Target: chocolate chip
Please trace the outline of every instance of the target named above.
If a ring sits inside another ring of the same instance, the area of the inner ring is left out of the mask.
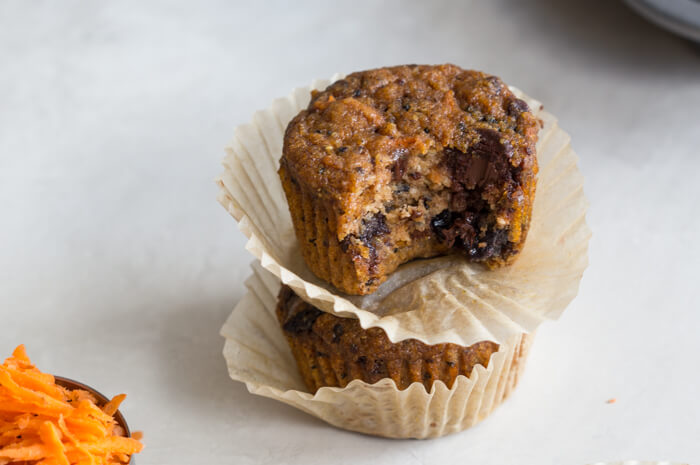
[[[453,222],[452,212],[446,209],[445,209],[436,216],[431,220],[431,226],[434,230],[438,232],[443,229],[451,227]]]
[[[409,185],[405,183],[400,183],[402,184],[399,184],[395,187],[394,192],[396,194],[407,192],[410,190],[410,186]]]
[[[363,219],[360,239],[367,244],[375,237],[389,233],[390,231],[386,223],[386,217],[381,213],[377,213]]]
[[[443,232],[446,241],[450,247],[457,245],[470,251],[476,238],[476,230],[474,227],[474,223],[475,215],[467,213],[462,217],[455,219],[452,227]]]
[[[401,180],[405,172],[407,165],[407,158],[405,151],[398,151],[398,150],[394,152],[395,161],[392,166],[392,181],[397,182]]]
[[[343,327],[339,322],[332,327],[333,335],[332,342],[334,342],[335,343],[339,341],[344,332],[344,328]]]
[[[348,149],[348,147],[344,146],[337,148],[338,153],[343,153],[347,151]]]
[[[479,141],[470,148],[470,153],[485,158],[495,158],[503,155],[509,158],[513,156],[513,149],[510,143],[505,144],[501,142],[501,135],[498,131],[488,128],[480,128],[476,130],[479,135]]]
[[[308,306],[301,311],[294,314],[283,324],[283,329],[288,332],[297,334],[311,330],[315,321],[322,313],[321,311],[315,308]]]
[[[354,97],[356,98],[361,96],[361,89],[360,91],[359,89],[354,91],[353,96]]]
[[[476,247],[468,250],[469,255],[477,259],[487,259],[494,256],[502,255],[503,248],[507,248],[509,231],[508,229],[490,229],[483,240],[486,244],[486,247]]]
[[[347,87],[349,84],[348,80],[342,79],[341,80],[335,81],[332,86],[334,88],[343,87]]]
[[[500,95],[502,92],[504,88],[504,84],[503,83],[498,77],[494,76],[490,76],[485,79],[490,85],[493,88],[495,95]]]
[[[375,359],[372,368],[370,369],[370,373],[376,375],[377,375],[381,374],[385,372],[385,363],[383,359]]]
[[[410,104],[403,104],[402,107],[402,109],[406,111],[410,110],[411,107]]]
[[[530,111],[530,109],[526,102],[518,98],[514,98],[509,102],[508,107],[508,114],[511,116],[516,117],[520,115],[521,113]]]

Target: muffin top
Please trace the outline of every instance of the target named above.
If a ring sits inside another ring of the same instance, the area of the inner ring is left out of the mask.
[[[376,203],[378,196],[389,196],[376,187],[389,185],[393,179],[403,176],[407,158],[451,149],[466,153],[473,149],[500,150],[514,167],[534,164],[535,146],[539,124],[525,102],[517,98],[499,78],[481,72],[464,70],[454,65],[406,65],[358,72],[334,83],[323,91],[314,91],[308,107],[293,119],[286,130],[281,162],[291,178],[309,192],[331,201],[338,211],[338,239],[353,232],[354,226],[364,213],[364,206]],[[438,166],[428,175],[433,183],[449,186],[450,180]]]

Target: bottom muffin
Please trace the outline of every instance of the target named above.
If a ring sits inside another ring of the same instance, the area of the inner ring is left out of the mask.
[[[404,390],[415,382],[422,383],[427,391],[431,390],[433,383],[439,379],[450,389],[459,375],[469,376],[476,365],[487,367],[492,354],[499,350],[499,345],[490,341],[482,341],[467,347],[449,343],[428,345],[414,339],[392,343],[381,328],[362,329],[357,319],[338,317],[324,312],[305,302],[287,286],[282,286],[278,299],[276,314],[297,363],[303,379],[312,394],[323,386],[344,387],[355,378],[373,384],[384,378],[391,378],[399,390]]]

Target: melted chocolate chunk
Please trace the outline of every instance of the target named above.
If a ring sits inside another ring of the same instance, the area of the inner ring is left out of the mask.
[[[482,259],[486,259],[501,254],[504,248],[508,248],[508,230],[504,229],[490,229],[487,233],[485,238],[474,247],[469,248],[467,251],[470,257],[477,260]],[[483,246],[479,246],[480,243]]]
[[[495,183],[500,183],[509,178],[510,174],[505,156],[511,156],[513,152],[512,146],[507,141],[500,143],[498,132],[487,129],[481,129],[479,141],[471,147],[468,154],[451,148],[445,149],[445,159],[453,181],[452,190],[456,192],[463,190],[469,190]]]
[[[442,234],[442,230],[452,227],[453,222],[452,211],[445,209],[431,220],[431,227],[437,232],[440,237],[445,237]]]
[[[502,140],[499,132],[492,129],[478,128],[479,139],[465,153],[452,148],[445,149],[445,161],[452,179],[451,193],[448,208],[432,219],[431,226],[438,236],[448,247],[463,249],[470,258],[479,261],[499,255],[508,242],[508,229],[496,229],[489,202],[482,195],[490,186],[495,185],[500,189],[505,186],[508,193],[513,181],[513,174],[508,161],[514,152],[512,146],[507,140]]]
[[[374,238],[384,235],[390,232],[390,231],[386,223],[386,217],[381,213],[377,213],[362,220],[362,227],[359,236],[351,235],[347,236],[340,242],[340,246],[344,253],[349,250],[351,244],[352,238],[357,238],[370,248],[370,254],[372,254],[373,246],[372,242]]]
[[[452,226],[442,232],[445,241],[449,247],[455,247],[455,246],[469,250],[475,241],[477,234],[475,225],[476,221],[476,215],[470,212],[462,212],[461,216],[455,219]]]
[[[508,158],[512,157],[513,153],[512,145],[504,139],[502,140],[499,132],[493,129],[487,128],[480,128],[476,130],[480,137],[478,142],[470,148],[470,153],[484,158],[493,160],[504,156]]]
[[[300,333],[310,331],[315,321],[322,313],[321,311],[313,307],[303,305],[303,301],[299,298],[299,302],[295,302],[290,309],[287,319],[283,325],[284,330],[291,333]],[[300,311],[295,311],[296,307],[299,307],[300,305],[304,308]]]
[[[369,257],[369,270],[373,273],[377,272],[377,268],[379,261],[376,246],[375,239],[389,233],[390,230],[386,223],[386,218],[382,213],[377,213],[362,220],[362,226],[359,236],[353,235],[346,236],[339,244],[340,248],[344,253],[349,251],[354,238],[358,239],[364,243],[368,248]]]
[[[378,213],[362,220],[362,229],[359,237],[365,244],[369,244],[374,237],[389,233],[390,231],[386,223],[386,218],[382,213]]]

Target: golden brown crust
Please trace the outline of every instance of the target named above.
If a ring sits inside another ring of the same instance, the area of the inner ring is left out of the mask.
[[[483,341],[466,348],[453,344],[428,345],[413,339],[392,343],[381,328],[362,329],[357,319],[343,318],[322,312],[301,299],[288,286],[283,286],[280,292],[276,313],[305,383],[312,393],[322,386],[343,387],[356,378],[371,384],[385,378],[393,379],[398,389],[403,390],[414,382],[421,382],[429,392],[434,381],[440,380],[450,388],[458,375],[468,376],[476,365],[487,366],[491,355],[498,350],[498,343]]]
[[[512,262],[524,245],[534,198],[537,167],[535,147],[539,125],[529,108],[496,77],[474,71],[465,71],[453,65],[429,66],[408,65],[354,73],[319,92],[313,92],[311,102],[287,127],[279,172],[305,260],[314,273],[348,294],[370,294],[402,263],[418,257],[428,257],[460,250],[470,259],[494,267]]]

